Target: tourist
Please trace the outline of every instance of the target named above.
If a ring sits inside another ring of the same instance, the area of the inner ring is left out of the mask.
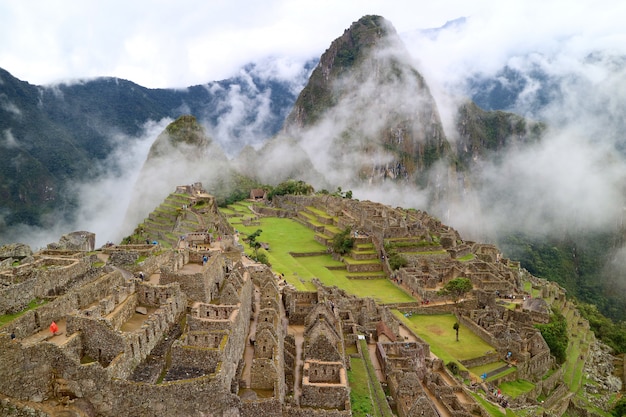
[[[55,336],[59,329],[57,324],[53,321],[50,326],[49,328],[53,336]]]

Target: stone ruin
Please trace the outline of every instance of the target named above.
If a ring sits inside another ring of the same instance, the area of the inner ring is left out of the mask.
[[[311,205],[330,214],[324,221],[339,228],[349,227],[359,232],[359,238],[374,245],[377,254],[382,254],[384,273],[397,284],[414,294],[416,302],[385,306],[368,298],[362,299],[314,280],[315,290],[298,291],[263,265],[253,264],[239,252],[216,250],[214,242],[166,250],[157,245],[108,245],[95,252],[78,249],[48,249],[23,257],[32,261],[0,268],[0,308],[2,313],[22,311],[34,298],[42,303],[0,328],[0,365],[0,375],[1,411],[32,408],[42,416],[54,416],[56,411],[75,416],[171,416],[174,409],[178,416],[227,416],[346,417],[352,415],[348,377],[352,360],[371,356],[379,378],[387,388],[388,397],[381,406],[392,406],[399,416],[437,416],[441,412],[454,417],[489,415],[473,398],[468,387],[431,353],[429,345],[410,331],[390,312],[392,307],[407,314],[451,312],[468,328],[496,349],[462,365],[470,367],[505,358],[518,371],[503,378],[532,380],[553,405],[567,398],[561,372],[548,373],[556,367],[545,342],[533,324],[547,322],[550,313],[545,304],[528,298],[511,309],[505,306],[504,296],[527,297],[520,284],[529,278],[518,265],[503,258],[494,246],[462,241],[456,232],[422,212],[396,209],[374,203],[331,197],[286,196],[273,201],[283,215],[298,218],[298,211]],[[475,287],[471,295],[459,303],[449,303],[437,292],[446,282],[457,277],[468,277]],[[387,262],[386,243],[395,238],[405,248],[420,247],[408,266],[392,272]],[[565,305],[567,301],[559,287],[533,278],[533,288],[540,289],[543,297]],[[516,403],[521,407],[536,404],[530,394]],[[187,185],[176,192],[198,193],[197,187]],[[60,327],[54,335],[47,328],[53,320]]]

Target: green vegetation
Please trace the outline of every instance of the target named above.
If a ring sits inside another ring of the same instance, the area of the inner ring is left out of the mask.
[[[568,341],[569,341],[567,329],[567,322],[564,316],[559,311],[553,311],[549,323],[536,325],[549,347],[551,353],[555,358],[558,364],[563,364],[566,359],[566,351],[568,347]]]
[[[469,392],[473,398],[486,409],[490,416],[495,417],[500,417],[515,416],[515,412],[514,414],[509,408],[504,412],[501,411],[500,407],[486,400],[483,396],[476,393]]]
[[[508,396],[514,399],[520,395],[531,391],[536,385],[526,380],[516,380],[509,382],[504,382],[499,385],[499,387],[503,394]]]
[[[372,397],[366,368],[363,359],[359,358],[351,358],[351,368],[348,372],[348,379],[350,387],[350,399],[353,416],[364,417],[371,415],[373,415],[374,411],[370,398]]]
[[[287,195],[309,195],[314,192],[314,188],[310,185],[300,180],[289,180],[279,184],[268,192],[267,197],[270,201],[274,196]]]
[[[597,306],[585,303],[578,303],[578,309],[583,317],[588,320],[591,329],[597,337],[612,348],[616,354],[626,353],[626,322],[622,321],[618,323],[614,323],[608,318],[602,315],[598,310]]]
[[[616,403],[614,407],[611,411],[612,416],[617,417],[621,417],[626,416],[626,397],[621,397]]]
[[[261,229],[257,229],[254,233],[249,234],[245,239],[248,243],[250,248],[254,250],[255,257],[253,258],[258,261],[258,251],[262,246],[261,242],[259,242],[255,239],[261,234],[262,230]]]
[[[389,263],[391,270],[395,270],[399,269],[408,265],[408,261],[407,258],[400,254],[396,253],[392,253],[389,257]]]
[[[482,356],[489,352],[495,351],[493,347],[485,342],[471,331],[460,323],[460,343],[456,343],[456,336],[453,326],[456,322],[456,318],[453,314],[437,315],[422,315],[414,314],[407,317],[398,310],[394,310],[393,314],[397,317],[426,342],[430,345],[431,351],[445,362],[458,361],[477,358]]]
[[[220,207],[224,207],[249,198],[251,190],[256,189],[267,189],[268,186],[265,186],[253,179],[236,173],[232,173],[229,178],[217,182],[211,189],[211,194],[215,196],[217,205]]]
[[[333,237],[333,251],[339,254],[344,255],[352,250],[353,246],[354,248],[355,239],[350,236],[351,232],[350,227],[348,227]]]
[[[359,341],[367,373],[368,383],[370,387],[371,394],[370,398],[372,399],[375,416],[388,417],[393,417],[393,414],[387,402],[385,394],[377,378],[375,369],[371,360],[367,344],[367,342],[363,339]]]
[[[472,290],[473,286],[470,279],[461,277],[450,280],[446,283],[442,289],[438,291],[439,295],[451,296],[455,303],[461,298],[468,292]]]
[[[0,318],[0,327],[4,326],[5,324],[9,323],[19,317],[31,310],[35,309],[42,305],[48,301],[35,299],[30,302],[26,308],[18,312],[9,314],[1,315]]]
[[[351,294],[361,297],[371,297],[381,303],[410,302],[414,300],[410,295],[387,279],[348,279],[348,273],[344,263],[334,260],[325,246],[314,240],[315,232],[303,225],[291,219],[270,217],[264,217],[259,220],[263,233],[263,239],[271,245],[271,251],[258,250],[259,256],[266,255],[274,271],[283,275],[285,280],[300,290],[315,290],[314,285],[310,282],[314,278],[319,279],[323,284],[331,286],[335,285]],[[231,224],[244,235],[253,233],[259,226],[244,226],[241,222],[241,216],[251,213],[246,206],[231,205],[228,211],[236,212],[237,216],[225,214]],[[307,253],[309,256],[292,256],[292,253]],[[253,252],[250,248],[246,248],[247,253],[252,256]]]

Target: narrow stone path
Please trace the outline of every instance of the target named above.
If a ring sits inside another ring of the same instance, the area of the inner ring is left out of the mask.
[[[294,335],[295,342],[296,348],[296,353],[294,375],[294,385],[293,389],[295,402],[299,405],[299,402],[301,394],[301,371],[303,364],[303,352],[304,332],[304,325],[288,325],[289,333]]]
[[[376,353],[376,343],[370,343],[366,346],[368,346],[368,353],[370,357],[371,363],[373,364],[376,374],[376,376],[379,382],[387,382],[381,366],[380,362]]]
[[[250,326],[244,354],[244,360],[245,364],[242,373],[242,379],[245,383],[245,388],[251,388],[251,368],[254,356],[254,345],[250,342],[256,339],[256,331],[258,316],[260,308],[260,291],[255,285],[254,292],[254,301],[255,305]]]

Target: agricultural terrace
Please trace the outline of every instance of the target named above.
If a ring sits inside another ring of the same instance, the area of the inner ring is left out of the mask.
[[[331,255],[327,253],[327,248],[314,239],[315,232],[302,224],[289,218],[261,217],[249,226],[244,226],[242,219],[252,219],[254,215],[249,208],[250,202],[241,202],[220,210],[227,218],[229,222],[239,233],[240,242],[248,255],[253,255],[254,251],[243,240],[245,236],[253,233],[259,229],[263,230],[257,241],[269,245],[269,250],[259,249],[259,252],[265,253],[271,265],[273,271],[283,275],[286,281],[300,290],[314,290],[315,288],[311,281],[315,277],[327,286],[336,286],[354,295],[361,297],[370,297],[381,303],[398,303],[415,301],[411,296],[387,279],[349,279],[344,263],[334,260]],[[291,253],[310,254],[310,256],[292,256]]]

